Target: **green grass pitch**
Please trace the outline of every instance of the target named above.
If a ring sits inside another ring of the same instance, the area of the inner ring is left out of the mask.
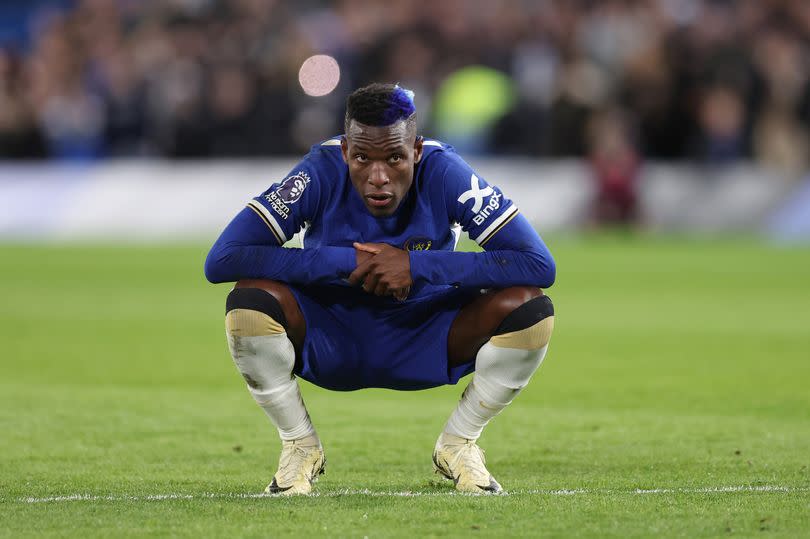
[[[665,238],[591,236],[550,241],[559,269],[558,282],[550,291],[557,309],[557,328],[547,360],[526,391],[486,431],[480,442],[487,451],[488,465],[509,495],[482,497],[455,495],[451,484],[432,474],[430,451],[463,386],[409,393],[375,390],[334,394],[303,383],[304,395],[327,451],[327,472],[316,486],[317,497],[282,499],[257,497],[274,472],[278,449],[276,435],[249,396],[228,355],[223,333],[223,302],[229,286],[206,284],[201,272],[206,246],[0,246],[0,537],[118,537],[141,536],[234,537],[320,536],[369,538],[390,536],[791,537],[810,535],[810,250],[768,247],[753,240],[690,241]]]

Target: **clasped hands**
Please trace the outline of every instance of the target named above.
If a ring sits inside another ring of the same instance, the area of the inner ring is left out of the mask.
[[[378,296],[391,295],[399,301],[404,301],[407,297],[413,282],[410,270],[410,261],[407,251],[382,243],[360,243],[356,242],[352,244],[356,251],[357,267],[350,275],[348,279],[351,285],[361,285],[364,291]]]

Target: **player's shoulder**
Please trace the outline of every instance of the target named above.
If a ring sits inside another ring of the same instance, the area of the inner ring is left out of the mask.
[[[441,141],[426,138],[423,142],[423,152],[421,160],[421,166],[424,167],[424,174],[428,176],[434,176],[439,175],[445,177],[454,173],[460,172],[469,174],[471,167],[456,151],[454,147]]]
[[[437,140],[425,139],[423,143],[423,152],[418,175],[426,189],[438,196],[438,193],[454,193],[463,185],[469,186],[471,176],[475,174],[472,168],[456,151],[452,146]]]
[[[340,158],[342,135],[336,135],[321,141],[313,145],[310,149],[310,153],[315,154],[322,154],[326,156]]]
[[[435,139],[423,138],[422,145],[423,150],[422,157],[422,163],[432,162],[436,164],[444,164],[452,162],[461,158],[456,152],[455,148],[451,145]]]
[[[311,147],[309,152],[303,158],[302,163],[308,167],[314,175],[320,176],[325,179],[334,178],[335,172],[340,172],[347,168],[341,154],[341,140],[339,136],[336,136],[317,143]]]
[[[287,176],[272,184],[261,196],[270,203],[274,203],[284,210],[284,216],[289,213],[287,207],[275,201],[280,200],[286,204],[292,204],[303,198],[311,201],[329,196],[334,190],[334,186],[345,180],[344,176],[348,172],[340,154],[340,138],[333,138],[319,143],[311,147],[310,151],[294,166]]]

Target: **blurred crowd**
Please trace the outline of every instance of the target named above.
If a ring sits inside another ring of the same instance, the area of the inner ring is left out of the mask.
[[[0,158],[94,158],[113,156],[234,157],[300,154],[318,140],[341,131],[345,96],[354,88],[372,81],[397,82],[416,91],[422,133],[449,141],[466,151],[482,154],[551,157],[588,156],[607,185],[613,177],[630,178],[641,160],[689,159],[716,165],[748,159],[789,170],[804,170],[810,151],[810,0],[470,0],[346,0],[328,1],[232,0],[2,0],[6,13],[17,3],[23,16],[0,23],[24,26],[19,33],[0,33]],[[330,54],[342,68],[338,89],[324,97],[308,97],[298,84],[298,69],[311,54]]]

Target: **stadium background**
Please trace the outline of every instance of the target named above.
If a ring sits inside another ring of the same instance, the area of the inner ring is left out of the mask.
[[[266,0],[90,1],[6,1],[0,6],[0,132],[2,236],[63,234],[81,237],[106,229],[111,215],[134,235],[150,225],[137,219],[138,207],[175,207],[184,194],[157,193],[146,177],[172,191],[179,177],[204,180],[210,166],[174,165],[212,159],[241,160],[209,177],[249,182],[244,186],[223,186],[222,190],[244,196],[261,190],[313,144],[340,131],[343,102],[349,90],[375,80],[397,81],[415,91],[422,133],[453,144],[494,182],[520,182],[520,194],[537,189],[556,216],[540,210],[530,216],[544,230],[605,222],[635,223],[659,228],[763,231],[781,238],[806,241],[810,234],[810,184],[806,181],[810,140],[810,8],[805,1],[633,0],[499,3],[447,0],[423,9],[408,1],[283,2]],[[190,226],[178,212],[164,216],[168,236],[183,231],[207,238],[238,205],[231,196],[199,190],[201,200],[228,200],[220,207],[205,206],[210,222]],[[309,79],[316,93],[336,89],[322,96],[307,95],[298,80],[303,61],[314,54],[333,56],[340,69],[338,81],[315,69]],[[59,214],[80,212],[83,216],[53,216],[50,225],[14,201],[35,196],[42,189],[55,193]],[[97,196],[107,197],[107,207],[124,196],[130,200],[98,221],[87,216],[98,210]],[[258,159],[275,159],[257,166],[242,166]],[[20,162],[48,163],[44,166],[11,166]],[[111,196],[111,185],[120,185],[121,196]]]
[[[803,0],[406,1],[142,0],[3,0],[0,4],[0,427],[0,502],[8,511],[0,535],[263,535],[267,529],[337,535],[457,534],[590,536],[805,534],[810,527],[808,352],[810,345],[810,3]],[[205,284],[201,263],[215,236],[248,199],[283,177],[311,144],[341,131],[344,99],[353,88],[380,79],[414,89],[422,134],[451,143],[490,181],[502,186],[548,241],[561,270],[552,294],[561,312],[553,349],[534,383],[482,439],[497,475],[513,495],[506,499],[470,502],[450,497],[447,487],[429,481],[429,449],[460,388],[408,394],[372,391],[341,395],[303,388],[334,465],[319,485],[327,498],[278,502],[285,510],[245,496],[262,488],[271,472],[275,443],[229,362],[220,325],[225,287]],[[339,65],[339,79],[325,67],[300,72],[312,55],[329,55]],[[395,447],[380,457],[373,448],[387,443]],[[330,517],[312,520],[313,511],[326,509]]]

